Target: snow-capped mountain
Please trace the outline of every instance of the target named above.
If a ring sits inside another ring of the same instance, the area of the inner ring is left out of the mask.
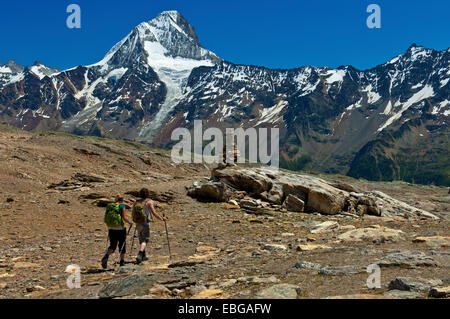
[[[204,127],[280,127],[282,162],[285,167],[317,169],[323,171],[373,179],[390,179],[399,178],[419,182],[450,183],[448,160],[440,161],[449,156],[448,135],[448,117],[450,113],[450,49],[441,52],[413,45],[404,53],[373,69],[361,71],[347,65],[337,69],[306,67],[288,70],[275,70],[262,67],[239,65],[224,61],[213,53],[202,47],[193,28],[179,12],[166,10],[151,21],[141,23],[119,42],[97,63],[62,71],[51,69],[40,63],[25,68],[11,61],[0,67],[0,111],[3,122],[29,130],[52,129],[81,134],[92,134],[141,141],[160,146],[169,146],[172,129],[182,126],[191,128],[195,119],[204,119]]]

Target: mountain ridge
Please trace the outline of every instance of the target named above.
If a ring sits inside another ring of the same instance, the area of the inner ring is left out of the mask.
[[[281,163],[286,167],[314,169],[330,173],[353,174],[352,176],[385,179],[401,178],[402,174],[392,172],[398,161],[395,157],[402,152],[406,144],[413,153],[427,139],[431,154],[434,149],[442,150],[442,156],[448,155],[448,116],[450,112],[450,49],[439,51],[412,44],[405,53],[396,56],[386,63],[361,71],[350,65],[334,68],[306,66],[290,69],[274,69],[228,62],[201,46],[194,29],[181,14],[175,11],[166,11],[149,21],[141,23],[119,42],[97,63],[61,71],[40,64],[24,68],[10,61],[8,66],[0,66],[0,118],[2,122],[29,130],[50,129],[85,135],[98,135],[138,141],[169,148],[172,129],[182,126],[192,129],[193,119],[204,120],[204,127],[280,127]],[[365,145],[382,137],[385,131],[401,132],[390,147],[378,147],[375,155],[359,154],[359,158],[379,158],[393,167],[385,174],[372,173],[353,160]],[[449,184],[446,170],[448,165],[444,163],[437,179]],[[419,180],[432,183],[434,177]],[[406,124],[410,130],[400,129]]]

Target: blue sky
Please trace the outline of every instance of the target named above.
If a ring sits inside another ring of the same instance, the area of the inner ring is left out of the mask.
[[[163,10],[178,10],[193,25],[203,46],[228,61],[244,64],[261,65],[272,68],[292,68],[306,65],[335,67],[349,64],[361,69],[374,67],[405,51],[412,43],[439,50],[447,49],[450,45],[450,1],[440,0],[340,0],[319,1],[287,0],[230,0],[222,1],[161,0],[91,1],[80,0],[60,1],[8,1],[2,1],[0,24],[0,61],[4,63],[10,58],[24,65],[29,65],[38,60],[52,67],[67,68],[95,63],[100,60],[112,46],[126,36],[131,29],[141,22],[152,19]],[[81,29],[67,29],[66,24],[66,8],[71,2],[81,6]],[[373,2],[381,7],[381,29],[369,29],[366,25],[366,8]]]

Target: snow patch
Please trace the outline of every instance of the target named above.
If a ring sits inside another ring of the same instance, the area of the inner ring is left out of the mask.
[[[434,106],[432,113],[434,115],[438,114],[440,113],[442,109],[447,108],[445,107],[450,106],[450,101],[446,100],[445,100]],[[445,116],[445,111],[444,114]]]
[[[288,102],[284,100],[280,100],[277,104],[272,107],[268,108],[264,108],[261,110],[260,119],[256,125],[257,126],[260,124],[268,122],[274,122],[279,118],[274,118],[279,115],[282,110],[288,105]]]
[[[389,100],[386,106],[384,111],[380,114],[389,115],[391,112],[392,108],[392,104],[390,100]]]
[[[157,74],[160,80],[166,85],[167,91],[166,97],[164,102],[152,121],[144,126],[139,133],[139,137],[146,138],[154,132],[159,129],[170,111],[176,106],[184,95],[183,90],[185,87],[189,76],[194,68],[202,66],[213,66],[214,64],[208,60],[196,60],[178,57],[173,57],[167,56],[167,51],[159,42],[145,41],[144,44],[144,48],[148,55],[148,64]]]
[[[5,66],[1,66],[0,69],[0,73],[12,73],[11,69],[9,67]]]
[[[354,109],[362,107],[361,101],[362,103],[362,97],[359,101],[347,107],[346,110],[350,111]]]
[[[403,105],[400,111],[396,113],[387,120],[384,125],[383,125],[376,131],[380,132],[384,129],[390,125],[395,121],[398,120],[407,109],[414,104],[419,102],[434,95],[434,91],[432,86],[427,85],[423,89],[416,93],[405,103]]]
[[[440,88],[444,87],[449,82],[450,78],[446,78],[448,79],[441,80],[440,83]]]
[[[326,83],[331,84],[335,82],[343,82],[344,78],[345,74],[346,76],[346,71],[344,70],[330,70],[325,74],[328,76],[330,76],[326,79]]]

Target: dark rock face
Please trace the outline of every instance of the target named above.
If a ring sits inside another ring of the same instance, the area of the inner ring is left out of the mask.
[[[390,290],[413,291],[417,290],[420,291],[429,291],[430,289],[440,285],[442,285],[442,281],[438,280],[427,280],[420,278],[416,278],[400,277],[391,281],[389,285]]]
[[[363,272],[363,270],[356,268],[358,267],[350,266],[335,266],[333,267],[327,267],[321,268],[318,272],[318,274],[336,276],[343,275],[347,276],[348,275],[352,275]]]
[[[434,288],[429,291],[429,297],[440,298],[449,298],[450,296],[450,286],[446,286],[448,287],[438,287]]]
[[[293,266],[293,268],[300,269],[308,269],[317,270],[321,269],[321,265],[317,263],[308,262],[302,261],[298,262]]]
[[[37,62],[31,67],[23,67],[12,61],[0,67],[0,114],[3,122],[28,130],[48,129],[141,141],[164,147],[171,146],[170,135],[174,128],[181,127],[192,129],[194,120],[203,120],[204,127],[280,128],[281,166],[291,169],[311,168],[329,173],[337,173],[374,180],[402,179],[411,182],[450,185],[448,158],[450,154],[447,146],[450,86],[450,49],[440,52],[413,45],[403,54],[386,63],[362,72],[348,65],[336,69],[309,67],[286,70],[277,70],[254,66],[239,65],[224,61],[211,52],[201,47],[195,30],[181,14],[175,11],[166,11],[150,21],[141,23],[107,53],[103,60],[93,65],[78,67],[60,72]]]
[[[392,267],[396,266],[411,267],[411,268],[419,266],[438,266],[438,263],[432,257],[428,256],[421,252],[415,253],[408,251],[399,252],[391,253],[382,258],[377,264],[382,267]]]
[[[98,295],[101,298],[113,298],[126,296],[134,294],[138,296],[144,295],[148,294],[149,291],[156,281],[155,281],[153,273],[144,273],[140,274],[137,274],[117,279],[110,282],[105,285],[100,291]]]

